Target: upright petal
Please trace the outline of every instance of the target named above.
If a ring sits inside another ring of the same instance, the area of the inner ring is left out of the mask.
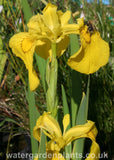
[[[84,18],[78,18],[77,21],[78,26],[79,24],[80,30],[82,26],[83,28],[84,24]]]
[[[63,26],[67,24],[68,24],[69,21],[71,16],[71,11],[67,11],[60,17],[61,25],[62,26]]]
[[[63,134],[64,134],[70,122],[70,115],[68,114],[66,114],[63,119],[63,124],[64,130]]]
[[[38,14],[36,15],[31,17],[27,25],[29,33],[30,32],[31,33],[42,34],[41,25],[40,27],[41,23],[41,18],[40,14]]]
[[[43,20],[45,24],[49,29],[53,31],[55,28],[58,28],[59,24],[57,12],[57,7],[56,6],[51,4],[52,3],[48,3],[48,5],[44,8],[43,13]]]
[[[81,29],[83,22],[82,24],[83,20],[84,19],[78,19],[78,23],[76,24],[77,23],[69,24],[68,21],[70,19],[71,15],[70,11],[68,11],[64,13],[61,17],[61,26],[63,34],[64,35],[75,34],[79,34],[80,32],[80,27]]]
[[[33,39],[32,39],[30,34],[26,32],[22,32],[17,34],[16,34],[11,38],[9,42],[9,46],[11,47],[13,52],[15,55],[23,60],[27,69],[28,69],[29,74],[30,88],[32,92],[39,84],[39,80],[33,68],[33,55],[35,48],[37,42]]]

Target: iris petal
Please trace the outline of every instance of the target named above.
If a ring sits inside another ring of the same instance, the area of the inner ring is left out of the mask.
[[[61,137],[62,135],[58,122],[52,117],[49,115],[51,113],[45,113],[45,111],[41,117],[40,115],[40,117],[37,121],[36,125],[33,130],[33,134],[35,138],[39,141],[40,141],[40,130],[43,129],[46,135],[50,137],[51,138],[55,139]]]
[[[62,40],[57,43],[57,56],[60,57],[65,51],[69,44],[70,38],[69,40],[69,36],[65,36]]]
[[[31,37],[29,33],[25,32],[20,32],[22,33],[19,33],[15,35],[10,39],[9,44],[9,45],[12,49],[13,53],[24,61],[25,65],[28,70],[29,74],[30,90],[33,91],[39,84],[40,83],[35,71],[34,72],[33,65],[33,54],[35,49],[36,43],[32,38],[31,40]]]
[[[38,55],[43,58],[46,59],[49,57],[51,57],[52,53],[51,48],[51,44],[49,40],[47,39],[43,39],[44,44],[42,45],[38,45],[35,50]]]
[[[60,18],[61,24],[63,26],[67,24],[68,24],[69,20],[71,16],[71,12],[70,11],[66,11]]]
[[[43,58],[46,59],[47,59],[49,56],[51,60],[52,55],[51,44],[49,40],[47,39],[43,39],[44,44],[42,45],[37,45],[35,50],[38,55]],[[65,51],[69,44],[69,37],[67,36],[65,36],[62,40],[57,43],[57,57],[60,57]]]
[[[64,134],[70,122],[70,118],[69,114],[66,114],[63,119],[63,124],[64,130],[63,134]]]
[[[57,13],[57,7],[55,6],[50,3],[44,8],[43,13],[43,18],[45,25],[53,31],[55,29],[53,28],[57,28],[59,25],[59,23]]]
[[[99,32],[95,31],[95,33],[91,35],[91,39],[90,43],[87,43],[81,36],[81,49],[80,47],[79,51],[69,58],[68,63],[69,66],[73,69],[82,73],[89,74],[96,72],[99,68],[107,64],[109,59],[109,47],[108,43],[105,42],[100,36]]]
[[[64,134],[63,139],[65,140],[66,144],[68,144],[72,142],[74,140],[80,138],[89,132],[94,125],[94,122],[90,121],[87,122],[89,123],[85,123],[84,125],[78,125],[71,128]]]
[[[47,143],[46,148],[47,153],[59,153],[62,148],[63,148],[74,140],[81,138],[90,138],[92,141],[91,150],[90,148],[90,153],[86,159],[87,160],[90,158],[94,159],[98,159],[98,158],[100,151],[99,145],[97,144],[95,140],[97,135],[97,130],[95,126],[95,123],[91,121],[89,121],[83,125],[78,125],[71,128],[65,133],[65,130],[69,123],[69,116],[68,114],[64,116],[63,123],[64,128],[64,132],[63,136],[62,136],[58,122],[47,113],[44,112],[42,116],[40,116],[34,129],[33,132],[34,137],[38,140],[40,140],[40,136],[42,136],[39,134],[40,129],[45,129],[43,130],[48,131],[48,135],[45,131],[44,133],[52,139]],[[95,158],[93,158],[93,153]],[[59,156],[55,157],[58,158],[58,157]],[[62,158],[64,158],[63,156]]]

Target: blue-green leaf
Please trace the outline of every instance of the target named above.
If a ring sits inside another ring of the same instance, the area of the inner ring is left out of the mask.
[[[35,97],[34,92],[32,92],[31,93],[30,88],[28,88],[28,98],[27,96],[29,107],[29,118],[30,124],[29,122],[30,126],[31,139],[32,153],[37,153],[38,151],[38,143],[33,136],[33,128],[34,128],[36,124],[36,120],[39,118],[40,114],[37,109],[35,103]]]
[[[46,92],[46,87],[45,78],[46,74],[45,76],[46,72],[45,74],[46,66],[46,60],[42,58],[36,54],[35,53],[36,62],[40,73],[43,87],[45,92]]]
[[[63,106],[63,110],[64,116],[66,114],[70,114],[68,105],[67,100],[66,93],[65,95],[65,90],[63,85],[61,85],[62,89],[62,94]],[[70,156],[71,150],[71,144],[69,144],[69,145],[65,147],[65,153],[68,153]],[[67,130],[71,128],[71,120],[70,123],[67,129]],[[68,160],[70,159],[66,157],[66,160]]]
[[[71,105],[72,121],[72,126],[75,126],[77,112],[79,107],[82,95],[82,91],[81,80],[81,74],[79,72],[72,70],[71,79],[72,77],[72,84],[71,89],[72,87],[71,96]],[[79,47],[79,43],[77,35],[72,34],[71,36],[70,34],[70,56],[71,56],[78,51]],[[73,23],[73,18],[71,18],[70,21],[70,23]]]
[[[90,75],[88,78],[87,92],[86,95],[84,94],[79,108],[76,121],[76,125],[82,125],[86,123],[87,121],[88,109],[89,95],[89,91],[90,79]],[[79,155],[79,153],[83,153],[84,145],[85,138],[81,138],[81,139],[76,140],[74,146],[74,154],[76,151]],[[78,158],[77,156],[76,160],[80,160],[83,158]]]
[[[43,160],[47,159],[46,156],[46,137],[42,130],[41,131],[41,141],[40,142],[38,155],[42,155],[40,156],[39,156],[38,160]]]

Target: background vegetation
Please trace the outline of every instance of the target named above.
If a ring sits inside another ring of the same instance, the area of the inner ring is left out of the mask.
[[[29,120],[28,106],[27,99],[26,91],[27,77],[27,71],[25,67],[23,62],[12,54],[11,50],[8,45],[10,37],[18,32],[27,30],[26,24],[24,20],[24,16],[23,11],[21,5],[21,0],[0,0],[0,5],[2,5],[3,9],[0,14],[0,143],[0,159],[2,160],[6,159],[6,153],[17,152],[25,153],[27,152],[31,152],[30,143]],[[74,21],[78,18],[83,14],[85,16],[85,20],[91,20],[95,25],[97,29],[101,34],[102,38],[108,42],[110,47],[110,58],[109,63],[91,76],[90,94],[89,115],[88,119],[95,121],[99,132],[98,134],[97,141],[99,144],[101,149],[101,153],[106,152],[108,155],[108,159],[111,160],[114,158],[114,149],[113,145],[114,137],[114,108],[113,104],[114,100],[114,11],[114,2],[110,0],[110,5],[104,5],[100,0],[98,4],[96,1],[89,3],[85,1],[52,0],[51,2],[57,5],[60,10],[61,8],[64,12],[70,6],[73,13]],[[59,80],[59,84],[64,84],[69,102],[70,100],[69,81],[70,79],[69,74],[70,68],[66,64],[68,57],[68,51],[59,59],[60,64],[59,69],[59,73],[61,78]],[[45,109],[45,97],[42,85],[42,83],[35,92],[36,98],[36,105],[37,109],[41,112]],[[29,3],[31,7],[33,14],[37,14],[37,12],[41,12],[45,5],[43,0],[30,0]],[[82,74],[82,87],[83,91],[86,91],[86,86],[87,76]],[[58,86],[58,92],[60,96],[60,107],[61,105],[61,90]]]

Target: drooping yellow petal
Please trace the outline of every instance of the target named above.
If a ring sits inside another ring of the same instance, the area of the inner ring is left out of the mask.
[[[98,144],[94,141],[92,141],[92,146],[91,144],[90,152],[88,156],[85,160],[99,160],[100,156],[99,158],[100,154],[100,149]]]
[[[33,67],[29,69],[28,72],[29,76],[30,90],[33,91],[35,90],[40,83],[40,82],[34,69],[33,68]]]
[[[34,138],[38,140],[40,142],[41,135],[41,131],[38,127],[38,125],[39,127],[42,121],[42,116],[40,116],[37,121],[36,124],[36,125],[33,130],[33,134]]]
[[[35,41],[31,40],[29,33],[25,32],[21,32],[21,33],[16,34],[11,38],[9,42],[9,46],[11,47],[14,54],[23,60],[25,64],[27,69],[29,68],[28,63],[29,65],[28,60],[29,55],[30,57],[30,64],[32,64],[33,60],[33,52],[31,51],[34,51],[34,42]],[[27,45],[27,40],[28,42],[29,45]]]
[[[9,42],[9,46],[12,48],[13,53],[24,61],[25,65],[28,70],[29,74],[30,88],[31,91],[35,90],[36,88],[39,84],[39,80],[33,68],[33,55],[37,42],[38,41],[36,41],[33,39],[32,39],[30,34],[26,32],[22,32],[20,33],[19,33],[15,35],[11,38]]]
[[[72,142],[73,140],[81,138],[90,138],[92,141],[92,143],[89,155],[87,156],[86,160],[93,160],[97,159],[98,160],[99,158],[100,150],[99,146],[96,142],[95,139],[98,131],[97,130],[94,123],[91,121],[87,121],[89,122],[83,125],[79,125],[72,128],[67,131],[63,138],[65,139],[65,141],[67,144]],[[93,157],[94,155],[94,159]]]
[[[63,139],[65,140],[66,144],[68,144],[72,142],[72,141],[76,139],[81,138],[81,136],[83,136],[89,132],[94,125],[94,123],[95,122],[89,121],[83,125],[77,125],[71,128],[63,135]]]
[[[80,47],[79,51],[69,58],[68,63],[69,66],[73,69],[82,73],[89,74],[96,72],[99,68],[107,64],[109,59],[109,47],[108,43],[107,43],[102,39],[101,38],[99,32],[95,31],[91,36],[91,39],[89,43],[88,43],[82,35],[81,40],[81,49]],[[87,39],[87,36],[86,37]]]
[[[44,133],[49,137],[52,139],[52,138],[54,139],[58,138],[62,136],[61,130],[57,121],[51,116],[50,115],[49,111],[48,113],[44,112],[42,116],[41,115],[37,121],[36,125],[33,130],[33,134],[35,138],[39,141],[40,141],[40,136],[41,136],[40,134],[40,130],[43,129]]]
[[[24,53],[25,53],[31,50],[32,47],[34,42],[29,39],[30,38],[25,38],[24,40],[23,38],[22,45],[22,49]]]
[[[88,133],[86,137],[91,139],[92,140],[92,144],[90,150],[90,152],[88,156],[85,160],[90,160],[88,159],[93,160],[99,160],[100,151],[100,147],[99,146],[96,142],[95,139],[97,135],[97,131],[98,132],[95,126],[94,126],[90,132]]]

